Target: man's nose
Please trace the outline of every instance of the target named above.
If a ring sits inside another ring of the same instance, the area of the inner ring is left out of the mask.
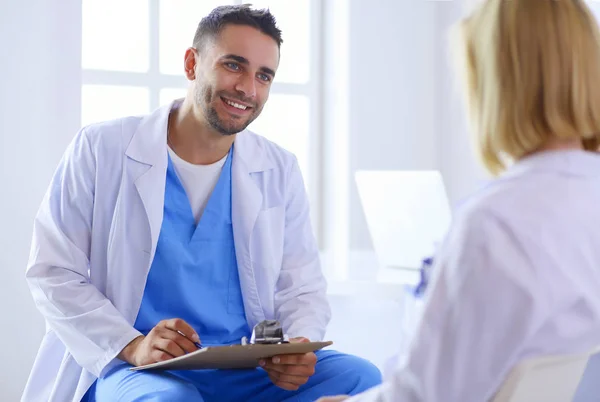
[[[246,98],[252,98],[252,99],[256,97],[256,83],[254,77],[246,74],[243,74],[240,78],[236,85],[235,89],[242,94]]]

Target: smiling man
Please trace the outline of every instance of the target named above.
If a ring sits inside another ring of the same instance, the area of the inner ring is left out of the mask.
[[[329,350],[303,355],[286,355],[263,361],[256,370],[214,370],[154,372],[131,372],[130,367],[166,360],[197,350],[197,345],[223,345],[239,343],[255,324],[266,319],[277,319],[294,342],[323,338],[330,316],[325,283],[310,222],[307,196],[295,156],[245,128],[261,114],[280,60],[281,34],[271,13],[242,5],[218,7],[200,22],[192,47],[186,51],[183,66],[190,85],[187,96],[146,116],[124,118],[85,127],[78,133],[61,161],[36,218],[27,278],[34,298],[49,326],[24,394],[24,401],[135,401],[313,401],[324,395],[357,394],[381,382],[380,372],[366,360]]]

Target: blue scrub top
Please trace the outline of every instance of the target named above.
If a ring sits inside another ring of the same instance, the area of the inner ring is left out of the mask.
[[[163,221],[155,255],[149,273],[140,309],[134,327],[145,335],[162,319],[182,318],[197,331],[203,345],[218,345],[240,343],[242,336],[249,336],[250,332],[245,315],[235,252],[231,215],[231,170],[233,151],[232,146],[213,192],[197,225],[185,190],[169,157],[166,180]]]

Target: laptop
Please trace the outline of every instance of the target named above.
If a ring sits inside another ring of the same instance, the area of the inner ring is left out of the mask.
[[[451,220],[451,210],[441,174],[437,171],[356,171],[355,178],[361,203],[366,219],[369,231],[380,266],[387,268],[413,269],[418,270],[421,266],[423,259],[432,256],[448,231]]]

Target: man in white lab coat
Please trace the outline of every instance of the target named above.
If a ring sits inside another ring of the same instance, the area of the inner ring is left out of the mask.
[[[324,395],[356,394],[381,382],[379,370],[364,360],[332,351],[276,357],[263,362],[257,370],[178,371],[166,373],[132,372],[129,368],[181,356],[203,345],[239,343],[255,324],[265,319],[279,319],[285,332],[297,341],[322,340],[330,315],[318,253],[310,224],[308,200],[295,156],[245,129],[262,111],[278,66],[281,35],[270,12],[242,6],[218,7],[200,23],[192,47],[185,52],[184,70],[191,85],[186,97],[143,117],[130,117],[88,126],[79,131],[62,159],[36,217],[27,278],[34,299],[48,327],[22,399],[26,401],[126,401],[148,398],[160,401],[241,401],[287,400],[312,401]]]

